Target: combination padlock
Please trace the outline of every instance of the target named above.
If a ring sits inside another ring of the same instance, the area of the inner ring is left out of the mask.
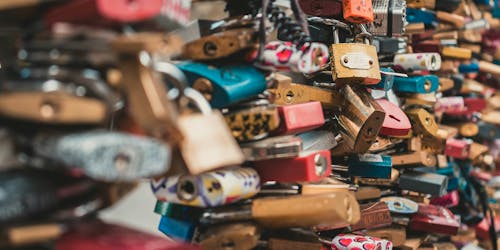
[[[361,33],[357,35],[355,41],[360,39],[362,43],[339,43],[337,30],[334,26],[334,39],[335,43],[331,45],[332,55],[330,62],[332,70],[332,80],[338,84],[350,84],[361,83],[370,85],[379,83],[381,81],[381,77],[378,58],[375,46],[371,45],[371,34],[367,32],[364,25],[359,25],[361,28]]]

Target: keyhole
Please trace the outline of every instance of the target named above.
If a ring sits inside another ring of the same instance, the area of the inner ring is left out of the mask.
[[[317,154],[314,159],[315,161],[315,172],[317,176],[322,176],[325,172],[327,168],[327,161],[325,157],[319,154]]]
[[[232,250],[233,249],[237,246],[236,245],[234,241],[229,239],[224,239],[221,243],[221,245],[220,245],[222,249]]]
[[[127,169],[130,163],[130,157],[123,153],[120,153],[116,155],[114,159],[114,165],[115,169],[119,172],[125,172]]]
[[[206,42],[204,45],[204,52],[206,55],[213,56],[217,53],[218,48],[216,44],[212,42]]]
[[[429,125],[431,121],[430,117],[426,117],[425,120],[425,124],[428,125]]]
[[[429,92],[431,89],[431,85],[432,85],[430,81],[428,80],[426,80],[424,84],[424,88],[426,92]]]
[[[43,118],[48,119],[52,118],[58,113],[59,109],[57,104],[47,101],[43,103],[42,103],[40,107],[40,113]]]
[[[177,185],[181,185],[180,186],[178,194],[180,199],[185,200],[192,200],[195,198],[195,194],[196,192],[194,184],[189,180],[183,180],[182,182]]]
[[[292,91],[288,91],[286,94],[287,101],[290,102],[291,102],[294,97],[294,93]]]
[[[397,121],[398,122],[402,121],[401,120],[391,114],[390,113],[389,117]]]
[[[435,55],[432,55],[431,58],[431,67],[434,68],[436,67],[436,60],[437,62]]]

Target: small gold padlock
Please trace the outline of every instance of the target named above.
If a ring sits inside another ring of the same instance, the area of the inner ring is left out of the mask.
[[[378,84],[381,80],[381,76],[377,52],[375,46],[371,45],[371,34],[367,32],[365,26],[361,24],[360,25],[362,32],[356,36],[356,40],[360,39],[366,43],[339,43],[338,34],[338,30],[334,29],[334,39],[335,43],[331,45],[332,51],[331,65],[333,81],[338,84],[351,84],[355,83],[370,84]]]

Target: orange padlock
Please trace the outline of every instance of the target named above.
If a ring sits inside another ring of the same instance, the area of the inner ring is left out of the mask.
[[[346,21],[353,23],[364,24],[373,22],[374,18],[372,0],[342,0],[343,12],[343,16]]]

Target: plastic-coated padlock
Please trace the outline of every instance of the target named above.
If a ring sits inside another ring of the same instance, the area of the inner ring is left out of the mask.
[[[405,71],[409,72],[418,71],[436,71],[440,69],[442,62],[440,54],[436,53],[411,53],[407,54],[396,54],[393,61],[394,63],[394,69],[397,71]]]
[[[399,186],[400,188],[416,192],[428,194],[435,196],[441,196],[445,194],[447,189],[448,179],[446,176],[438,174],[413,171],[406,171],[400,175]]]
[[[406,13],[406,18],[407,22],[411,24],[414,23],[423,23],[427,25],[432,25],[435,21],[436,23],[436,15],[433,13],[429,11],[425,10],[411,8],[407,8]]]
[[[242,50],[251,48],[255,45],[256,39],[256,32],[252,29],[246,29],[236,29],[228,30],[210,35],[201,37],[202,38],[184,44],[182,54],[183,58],[191,60],[210,60],[224,58]]]
[[[470,149],[472,142],[472,140],[468,139],[460,139],[450,138],[446,141],[446,145],[444,153],[445,155],[459,159],[467,159],[470,153]]]
[[[438,206],[431,205],[419,204],[419,208],[417,214],[412,215],[410,223],[410,229],[414,230],[427,232],[432,233],[437,233],[449,235],[456,235],[460,226],[460,224],[457,220],[455,216],[451,211],[446,208]]]
[[[322,180],[331,174],[331,155],[329,150],[320,150],[322,151],[312,152],[311,151],[301,152],[298,156],[294,158],[274,159],[254,162],[253,165],[263,182],[269,181],[288,182],[312,182]]]
[[[403,77],[394,77],[394,89],[396,92],[415,93],[427,93],[434,92],[438,89],[439,85],[439,78],[434,75],[427,75],[423,76]]]
[[[330,61],[333,81],[338,84],[346,84],[361,83],[369,85],[380,83],[381,77],[378,58],[375,46],[371,45],[371,34],[368,33],[364,25],[360,25],[363,32],[357,35],[357,40],[363,40],[362,43],[338,43],[338,29],[334,30],[335,43],[331,45],[332,53],[332,57]]]
[[[430,204],[432,205],[436,205],[446,207],[448,208],[457,206],[459,203],[460,199],[459,194],[457,190],[454,190],[440,197],[435,197],[431,199]]]
[[[343,14],[344,19],[349,22],[362,24],[369,23],[373,22],[374,18],[372,0],[342,0]]]
[[[362,177],[375,178],[390,179],[392,170],[392,163],[391,156],[384,155],[370,154],[365,154],[361,155],[354,155],[349,158],[348,169],[349,176],[355,176]]]
[[[385,113],[385,116],[383,124],[380,130],[379,134],[387,136],[405,136],[410,132],[412,127],[408,117],[406,115],[399,107],[388,101],[384,99],[380,99],[376,102],[381,106]]]
[[[191,222],[181,220],[172,218],[167,216],[161,216],[161,218],[158,226],[158,230],[163,233],[167,236],[174,239],[186,242],[190,242],[193,238],[196,227],[196,225]]]
[[[214,108],[221,108],[237,102],[257,95],[263,92],[266,88],[266,81],[263,74],[252,66],[243,64],[237,65],[219,66],[217,67],[206,64],[195,62],[185,62],[175,65],[184,72],[191,87],[202,93]]]
[[[41,134],[34,139],[34,151],[38,155],[56,162],[61,163],[69,169],[79,171],[92,178],[104,181],[134,181],[141,178],[157,176],[166,172],[170,168],[171,154],[171,148],[163,142],[156,139],[136,136],[123,133],[99,130],[66,134]],[[86,145],[84,148],[80,145]]]
[[[266,44],[259,59],[258,51],[256,50],[248,55],[247,60],[252,62],[255,61],[254,65],[259,68],[272,71],[278,70],[281,71],[289,71],[307,74],[311,74],[319,71],[326,67],[329,56],[328,48],[323,44],[314,42],[305,44],[299,47],[291,42],[274,41]]]
[[[342,4],[340,1],[332,0],[299,0],[299,4],[303,12],[308,15],[317,16],[336,16],[340,14],[341,14],[342,8]]]
[[[364,249],[368,249],[373,247],[373,249],[379,249],[392,250],[393,246],[391,242],[387,240],[374,237],[366,236],[351,234],[339,234],[332,239],[330,244],[332,250],[345,250]]]
[[[44,20],[50,26],[59,22],[66,22],[82,24],[89,23],[109,25],[109,24],[142,21],[151,18],[160,14],[164,3],[160,0],[154,0],[150,1],[146,0],[137,0],[132,2],[125,0],[116,0],[111,2],[104,0],[76,0],[60,6],[55,7],[47,12],[45,15]]]
[[[153,192],[158,200],[181,204],[190,206],[205,207],[213,207],[231,203],[254,196],[260,189],[260,178],[256,171],[250,168],[231,167],[204,173],[199,175],[180,175],[160,178],[151,180],[151,187]]]
[[[276,132],[281,135],[290,134],[295,134],[305,132],[317,128],[321,126],[325,123],[323,111],[322,107],[320,102],[314,101],[316,102],[309,102],[300,104],[296,104],[283,106],[279,106],[278,109],[281,120],[281,124],[279,130]]]

